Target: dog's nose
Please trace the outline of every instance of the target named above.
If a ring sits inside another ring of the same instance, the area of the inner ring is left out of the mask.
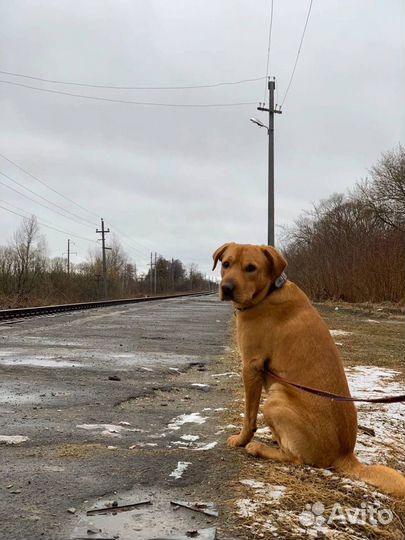
[[[233,298],[233,294],[235,287],[236,286],[232,283],[228,283],[230,282],[223,284],[221,287],[223,298],[227,300],[231,300]]]

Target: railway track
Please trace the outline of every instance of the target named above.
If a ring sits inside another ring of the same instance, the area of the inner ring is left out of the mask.
[[[214,293],[206,292],[197,292],[195,293],[188,293],[146,297],[132,298],[112,300],[94,301],[79,303],[75,303],[55,305],[41,306],[0,310],[0,321],[30,317],[62,312],[91,309],[110,306],[137,303],[163,300],[183,297],[196,296],[200,296]]]

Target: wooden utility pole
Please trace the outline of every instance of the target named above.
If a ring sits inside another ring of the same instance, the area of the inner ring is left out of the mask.
[[[269,79],[268,83],[269,97],[269,107],[259,106],[256,110],[269,112],[269,118],[268,135],[269,139],[268,148],[268,230],[267,239],[268,245],[274,246],[275,239],[274,230],[275,232],[274,217],[274,114],[281,114],[281,110],[274,109],[274,101],[275,81]]]
[[[96,229],[96,233],[101,234],[102,248],[102,261],[103,279],[104,299],[108,299],[108,292],[107,271],[106,254],[106,250],[111,250],[111,248],[105,246],[105,235],[111,231],[109,229],[105,229],[104,222],[103,218],[101,218],[101,230]]]

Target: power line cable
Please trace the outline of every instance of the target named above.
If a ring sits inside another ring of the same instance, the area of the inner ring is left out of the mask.
[[[119,234],[123,236],[137,244],[145,250],[145,252],[150,253],[148,252],[153,251],[153,249],[144,245],[141,243],[130,237],[125,233],[121,231],[113,224],[109,221],[110,226],[116,230]]]
[[[29,188],[25,186],[19,182],[15,180],[5,173],[0,171],[0,174],[8,179],[17,185],[28,191],[37,197],[60,209],[61,210],[66,213],[72,215],[76,218],[78,219],[83,222],[84,225],[87,226],[91,225],[92,229],[94,226],[92,223],[86,219],[76,214],[69,211],[61,206],[38,194]],[[32,200],[38,204],[44,205],[33,199]],[[72,219],[67,216],[63,215],[66,219]],[[13,188],[2,182],[5,185],[11,189]],[[47,208],[49,209],[56,212],[56,211],[51,208]],[[28,198],[30,197],[25,196]],[[13,190],[16,191],[18,190]]]
[[[97,96],[91,96],[55,90],[47,89],[10,81],[0,80],[0,83],[34,90],[49,93],[79,98],[106,102],[127,104],[131,105],[156,107],[177,108],[219,108],[223,107],[228,108],[237,106],[256,105],[256,102],[219,103],[201,104],[202,103],[186,104],[163,103],[151,102],[140,102],[136,101],[115,99]]]
[[[291,86],[292,82],[298,62],[302,47],[305,35],[309,20],[312,8],[313,0],[310,0],[309,6],[305,23],[303,31],[298,49],[293,69],[283,98],[280,106],[280,110],[283,106]]]
[[[168,86],[124,86],[100,84],[93,84],[50,79],[18,73],[0,70],[1,74],[49,83],[92,88],[123,90],[174,90],[193,89],[210,88],[256,82],[264,79],[264,77],[260,77],[245,79],[234,81],[226,81],[213,83],[192,85]]]
[[[79,208],[93,215],[98,218],[99,216],[94,212],[88,209],[76,202],[74,200],[58,191],[49,185],[44,181],[38,177],[28,171],[9,158],[4,155],[0,153],[0,157],[7,161],[29,176],[45,186],[46,187],[63,198],[77,206]]]
[[[40,225],[52,229],[65,235],[72,236],[76,238],[90,242],[97,244],[98,243],[94,240],[80,236],[71,232],[65,231],[63,230],[50,225],[48,225],[43,222],[39,220],[37,220]],[[27,218],[27,216],[14,211],[7,208],[1,205],[0,204],[0,208],[1,208],[9,212],[19,216],[23,218]]]
[[[267,83],[269,71],[269,62],[270,56],[271,42],[272,34],[273,16],[274,0],[271,0],[271,6],[270,21],[269,28],[268,47],[267,54],[266,73],[265,82],[264,97],[263,102],[265,103],[266,99],[267,89]]]
[[[98,217],[96,213],[82,206],[60,192],[56,190],[50,186],[40,178],[34,175],[19,165],[15,162],[4,155],[0,153],[0,157],[4,159],[15,166],[23,172],[39,182],[62,197],[79,207],[93,215]],[[22,193],[8,185],[0,181],[4,185],[11,189],[17,193],[35,202],[40,205],[61,215],[64,217],[68,217],[50,208],[43,204],[36,201],[27,195]],[[151,248],[148,248],[143,245],[135,240],[132,240],[138,244],[147,252],[151,251]],[[143,256],[141,252],[129,244],[126,244],[135,252]],[[118,233],[129,238],[126,234],[114,227]],[[16,182],[7,175],[4,175],[9,179]],[[91,223],[92,228],[95,226]],[[5,174],[0,172],[0,174]]]
[[[0,184],[3,185],[9,189],[35,203],[57,214],[78,224],[78,222],[72,218],[71,218],[52,208],[30,197],[24,193],[12,187],[0,180]],[[81,226],[85,226],[90,227],[89,225],[79,223]],[[4,173],[0,172],[3,176]]]

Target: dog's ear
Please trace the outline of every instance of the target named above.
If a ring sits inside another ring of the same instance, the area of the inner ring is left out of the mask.
[[[214,261],[212,270],[215,270],[218,260],[222,260],[222,257],[227,248],[233,243],[226,243],[221,246],[213,253],[213,257]]]
[[[284,272],[287,267],[287,262],[285,258],[281,254],[278,250],[271,246],[261,246],[261,249],[269,261],[271,266],[271,271],[274,277],[277,278]]]

